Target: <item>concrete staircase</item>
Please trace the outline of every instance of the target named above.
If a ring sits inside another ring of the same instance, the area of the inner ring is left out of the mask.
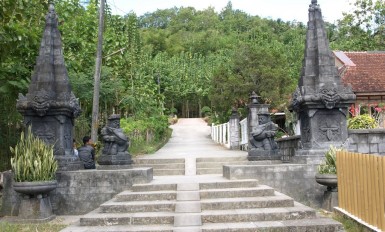
[[[296,202],[291,198],[275,191],[270,187],[258,184],[257,180],[227,180],[221,177],[215,178],[208,176],[202,176],[193,183],[186,181],[167,181],[136,185],[129,191],[125,191],[117,195],[111,200],[102,204],[99,208],[85,215],[81,216],[79,224],[68,227],[62,232],[89,232],[112,231],[116,232],[133,231],[172,231],[176,232],[215,231],[280,231],[284,232],[305,231],[342,231],[342,225],[328,218],[320,218],[313,209]]]
[[[197,158],[196,161],[196,169],[197,175],[213,174],[222,174],[223,172],[223,165],[261,165],[278,164],[283,162],[276,160],[252,161],[248,161],[246,156],[241,156],[239,157],[217,157],[201,158]]]
[[[185,159],[181,158],[183,159],[133,159],[134,163],[133,166],[134,168],[139,167],[152,167],[153,169],[153,175],[156,176],[160,176],[181,175],[185,175]]]

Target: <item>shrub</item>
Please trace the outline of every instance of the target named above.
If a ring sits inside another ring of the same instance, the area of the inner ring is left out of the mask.
[[[324,162],[319,165],[318,168],[318,172],[321,174],[337,174],[336,159],[336,153],[338,150],[336,147],[332,146],[331,145],[329,149],[325,154],[325,158]]]
[[[202,106],[201,112],[203,115],[204,116],[211,116],[212,111],[210,107],[206,106],[204,106],[203,108]]]
[[[131,144],[135,146],[137,144],[146,143],[146,144],[163,139],[166,135],[168,129],[168,125],[169,125],[167,116],[154,116],[156,117],[151,117],[140,119],[129,118],[125,119],[121,119],[120,124],[121,122],[121,127],[125,134],[127,134],[131,142]]]
[[[33,135],[32,131],[30,126],[28,129],[28,133],[25,137],[24,132],[21,133],[20,140],[14,148],[10,147],[11,153],[14,155],[11,159],[11,164],[12,170],[14,174],[14,178],[16,182],[33,181],[47,181],[55,179],[58,166],[53,153],[54,152],[53,145],[46,144],[43,140]]]
[[[375,119],[369,115],[367,114],[363,114],[349,119],[348,122],[348,129],[372,129],[377,127],[377,123]]]

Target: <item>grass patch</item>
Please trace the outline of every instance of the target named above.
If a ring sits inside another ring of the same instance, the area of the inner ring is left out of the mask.
[[[333,214],[332,218],[337,221],[338,221],[343,224],[344,228],[347,232],[368,232],[372,231],[354,220],[342,214],[338,213],[333,213]]]
[[[140,155],[148,154],[152,154],[154,153],[164,146],[168,141],[171,138],[172,130],[171,128],[167,128],[165,135],[161,140],[154,141],[150,143],[142,142],[144,143],[136,143],[131,146],[130,146],[129,150],[130,154],[134,157]]]
[[[16,232],[14,231],[21,232],[31,232],[29,231],[38,232],[58,232],[68,226],[67,225],[51,224],[47,223],[41,224],[16,224],[5,222],[0,222],[0,224],[1,232]]]

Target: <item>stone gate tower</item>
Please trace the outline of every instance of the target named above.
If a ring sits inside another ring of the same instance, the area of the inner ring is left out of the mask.
[[[293,95],[291,106],[292,109],[297,112],[300,121],[301,133],[301,142],[305,150],[323,150],[328,149],[330,145],[342,144],[348,139],[347,128],[347,121],[348,107],[355,101],[355,96],[350,87],[343,86],[335,64],[335,60],[329,47],[329,42],[327,37],[320,7],[316,0],[312,0],[309,9],[309,17],[304,57],[301,75],[296,92]]]
[[[73,132],[74,120],[81,112],[78,102],[71,90],[68,75],[63,56],[61,36],[58,27],[58,19],[52,3],[49,3],[49,11],[46,17],[46,23],[40,47],[39,55],[36,63],[27,94],[24,96],[20,94],[16,105],[17,109],[24,117],[24,123],[27,127],[31,125],[33,134],[39,137],[49,144],[55,144],[54,153],[59,165],[59,170],[76,170],[82,167],[81,162],[73,154]]]

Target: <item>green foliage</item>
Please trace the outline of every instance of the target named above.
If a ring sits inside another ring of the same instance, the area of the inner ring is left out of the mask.
[[[348,119],[348,129],[372,129],[377,127],[377,122],[371,115],[367,114],[362,114]]]
[[[0,227],[2,232],[16,232],[14,231],[23,232],[37,231],[42,232],[58,232],[62,230],[69,225],[59,224],[46,223],[36,224],[32,224],[10,223],[3,221],[1,222],[0,223]]]
[[[125,134],[127,134],[130,140],[131,145],[130,146],[130,151],[135,153],[135,150],[140,150],[142,146],[147,148],[151,147],[151,144],[156,144],[160,141],[167,137],[168,129],[168,120],[167,116],[155,116],[153,117],[143,118],[139,119],[129,118],[125,119],[121,119],[120,124],[121,122],[121,127]],[[146,152],[153,152],[156,151],[152,148],[146,150]]]
[[[368,231],[366,232],[372,231],[364,226],[353,219],[340,213],[338,213],[333,215],[333,219],[338,221],[343,224],[344,228],[346,232],[363,232]]]
[[[362,51],[383,50],[385,43],[384,37],[385,33],[385,2],[382,0],[355,0],[353,3],[353,8],[351,12],[346,12],[341,20],[338,20],[338,24],[331,39],[333,41],[331,44],[333,48],[338,48],[339,50],[358,51]]]
[[[318,168],[318,172],[321,174],[337,174],[336,157],[336,152],[340,150],[335,147],[331,145],[329,149],[325,154],[325,158],[324,162],[319,165]]]
[[[24,132],[21,133],[20,140],[14,148],[10,147],[11,152],[14,156],[11,158],[11,162],[12,170],[14,174],[14,178],[16,182],[30,181],[43,181],[54,180],[58,166],[53,153],[54,149],[53,150],[54,145],[48,145],[41,139],[33,135],[31,128],[29,126],[27,135],[25,136]]]
[[[211,108],[207,106],[204,106],[201,110],[202,114],[205,116],[210,116],[212,112]]]

